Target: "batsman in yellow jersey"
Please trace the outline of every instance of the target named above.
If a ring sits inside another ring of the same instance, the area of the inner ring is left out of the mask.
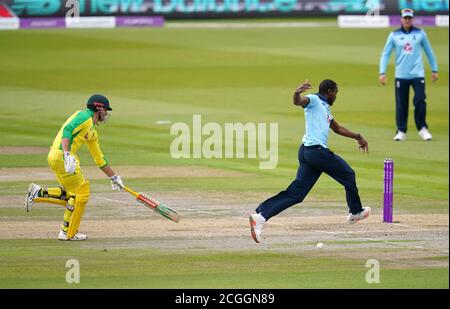
[[[96,126],[100,123],[104,123],[111,115],[107,112],[112,110],[106,97],[97,94],[90,97],[87,102],[87,109],[76,112],[68,118],[59,131],[48,154],[48,163],[55,175],[60,185],[59,187],[45,188],[33,183],[29,185],[28,192],[25,201],[25,210],[30,211],[34,203],[48,203],[61,205],[66,207],[62,226],[58,236],[58,240],[86,240],[88,236],[77,232],[82,216],[89,197],[89,182],[85,180],[77,153],[83,144],[87,144],[89,151],[97,166],[110,178],[113,190],[119,190],[124,186],[120,176],[116,175],[101,151]]]

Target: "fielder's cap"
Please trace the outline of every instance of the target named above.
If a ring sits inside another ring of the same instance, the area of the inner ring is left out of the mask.
[[[401,11],[401,16],[402,18],[409,17],[414,18],[414,10],[413,10],[409,8],[406,8]]]
[[[94,108],[94,111],[96,107],[102,107],[106,109],[107,110],[111,111],[112,109],[110,106],[109,101],[105,96],[98,94],[94,94],[88,99],[87,103],[87,107],[91,108]]]

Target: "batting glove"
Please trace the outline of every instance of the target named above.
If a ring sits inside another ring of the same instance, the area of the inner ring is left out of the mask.
[[[120,176],[116,175],[115,175],[111,177],[110,178],[111,182],[112,190],[115,190],[120,191],[121,189],[124,185],[122,181]]]
[[[70,174],[74,174],[75,173],[76,165],[76,161],[75,157],[70,154],[70,152],[64,152],[64,167],[66,172]]]

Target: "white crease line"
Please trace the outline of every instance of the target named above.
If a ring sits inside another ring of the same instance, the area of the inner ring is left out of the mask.
[[[247,217],[243,217],[239,216],[240,217],[233,217],[236,219],[248,221],[248,219],[249,221],[248,216]]]
[[[410,245],[394,242],[387,240],[374,238],[364,237],[362,239],[368,240],[371,241],[381,241],[387,244],[402,247],[418,249],[425,250],[430,250],[442,253],[449,254],[448,250],[443,250],[431,248],[426,248],[422,246],[418,246]],[[318,233],[335,234],[352,234],[373,233],[378,231],[363,231],[335,232],[331,232],[319,230],[315,230],[313,231]],[[396,231],[403,232],[408,232],[408,230],[398,230]],[[442,229],[437,229],[438,231],[442,231]],[[395,230],[391,231],[389,232],[395,232]],[[424,230],[427,231],[431,231],[429,230]],[[382,231],[383,233],[386,231]]]
[[[269,222],[268,225],[271,226],[269,225],[280,226],[286,226],[286,224],[279,223]]]
[[[217,215],[215,216],[220,215],[222,215],[214,212],[205,211],[201,211],[197,210],[196,213],[202,214]],[[185,210],[179,209],[180,211],[184,211]]]
[[[415,227],[405,224],[395,223],[391,223],[394,225],[398,226],[402,226],[410,228],[415,228]]]
[[[434,251],[446,254],[448,255],[449,253],[449,251],[432,248],[428,248],[421,246],[410,245],[401,243],[393,242],[385,240],[383,240],[384,243],[396,246],[410,248],[425,250]],[[367,238],[362,238],[365,239],[373,241],[379,241],[379,239]]]
[[[418,249],[428,249],[422,246],[419,246],[404,244],[396,242],[392,242],[392,241],[378,239],[374,238],[365,237],[361,239],[363,239],[371,241],[379,242],[380,240],[387,244],[403,247]]]
[[[269,222],[268,224],[267,222],[268,226],[274,225],[275,226],[286,226],[286,224],[276,223],[272,222]],[[248,217],[248,216],[246,217],[234,217],[234,218],[247,221],[249,220]]]
[[[178,208],[177,206],[177,210],[181,212],[187,211],[190,212],[201,214],[207,214],[217,216],[223,216],[223,215],[220,210],[216,212],[217,211],[209,211],[196,209],[188,208]]]
[[[180,210],[186,211],[201,212],[208,211],[212,213],[220,213],[226,211],[230,210],[228,209],[219,209],[203,210],[198,208],[192,209],[193,208],[188,208],[176,207]]]
[[[319,230],[309,230],[311,231],[319,233],[332,234],[355,234],[374,233],[389,233],[387,234],[394,232],[402,232],[421,231],[446,231],[446,229],[421,229],[409,230],[403,229],[401,230],[374,230],[354,231],[335,231],[335,232]]]
[[[101,197],[93,197],[93,199],[97,199],[109,201],[125,204],[131,204],[131,202],[124,201],[120,200],[112,199]]]
[[[433,229],[418,228],[410,225],[405,224],[393,223],[394,224],[397,226],[401,226],[409,228],[410,230],[427,231],[432,231]],[[442,230],[444,230],[443,228]]]
[[[405,232],[418,231],[416,232],[425,231],[447,231],[447,229],[423,229],[416,228],[412,229],[407,229],[385,230],[379,230],[357,231],[335,231],[313,230],[305,230],[302,232],[314,232],[328,234],[332,235],[335,234],[354,234],[375,233],[382,233],[401,232]],[[286,224],[270,222],[269,221],[268,225],[281,226],[286,226]],[[239,217],[235,217],[243,220],[248,220],[248,218]]]
[[[215,215],[221,215],[221,216],[224,214],[219,213],[220,211],[219,212],[211,211],[202,210],[189,208],[177,208],[177,210],[182,211],[189,211],[197,213],[201,213]]]

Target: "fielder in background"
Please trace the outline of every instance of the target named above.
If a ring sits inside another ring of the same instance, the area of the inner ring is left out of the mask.
[[[59,131],[48,154],[48,163],[61,186],[52,188],[45,188],[33,183],[29,185],[28,191],[25,201],[25,210],[30,211],[34,203],[48,203],[60,205],[66,208],[62,225],[58,236],[58,240],[86,240],[88,236],[77,232],[79,227],[84,210],[89,198],[89,182],[85,180],[83,173],[80,168],[80,162],[76,153],[83,144],[87,144],[89,151],[97,166],[110,178],[113,190],[120,190],[123,185],[121,177],[115,174],[102,152],[99,145],[98,133],[96,127],[100,123],[104,123],[111,115],[107,112],[112,110],[106,97],[97,94],[90,97],[87,102],[87,109],[76,112],[68,118]]]
[[[395,141],[406,141],[407,126],[409,102],[409,92],[411,85],[414,91],[414,117],[419,136],[424,140],[431,140],[432,136],[428,130],[428,126],[426,122],[426,109],[425,78],[424,67],[422,57],[422,49],[426,52],[432,71],[431,79],[434,83],[438,78],[438,66],[432,49],[426,34],[424,30],[418,28],[413,25],[414,17],[414,11],[411,9],[403,9],[401,15],[401,27],[390,33],[381,56],[379,74],[379,80],[382,85],[386,85],[386,70],[392,50],[395,48],[396,59],[395,80],[396,116],[397,133],[394,138]]]
[[[295,179],[287,189],[261,203],[256,210],[256,214],[251,214],[249,218],[252,237],[258,244],[261,240],[261,235],[263,227],[266,221],[291,206],[303,201],[323,172],[330,176],[345,187],[347,203],[350,212],[347,218],[348,222],[352,224],[368,217],[371,211],[370,207],[363,208],[359,197],[354,170],[340,157],[328,149],[327,142],[330,127],[337,134],[357,140],[360,149],[368,154],[368,142],[358,133],[354,133],[337,123],[331,114],[330,109],[336,98],[338,91],[338,85],[333,80],[323,80],[319,87],[319,93],[301,96],[301,93],[313,88],[306,81],[296,89],[293,96],[293,104],[304,108],[305,120],[305,132],[298,154],[298,158],[300,165]]]

